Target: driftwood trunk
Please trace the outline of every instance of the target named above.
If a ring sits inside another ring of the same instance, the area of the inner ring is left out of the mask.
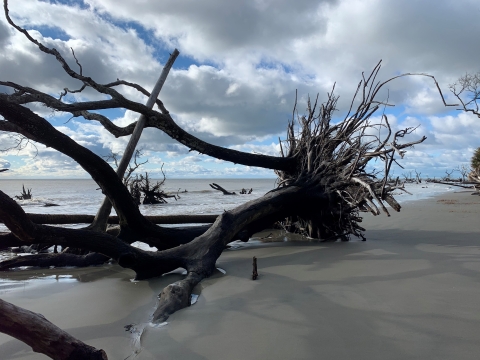
[[[35,223],[40,224],[74,224],[91,223],[96,216],[89,215],[49,214],[27,214],[28,218]],[[145,216],[146,219],[155,224],[172,224],[205,223],[213,223],[219,215],[160,215],[158,216]],[[119,224],[119,216],[110,216],[108,219],[108,224]]]
[[[107,360],[107,356],[105,352],[88,345],[73,337],[53,324],[41,315],[16,306],[0,299],[0,331],[9,335],[23,342],[32,347],[33,351],[44,354],[49,357],[56,360]]]

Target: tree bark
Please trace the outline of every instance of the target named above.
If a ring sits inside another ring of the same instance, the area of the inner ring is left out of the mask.
[[[99,350],[80,341],[59,328],[46,319],[41,315],[16,306],[0,299],[0,331],[13,337],[31,346],[34,352],[42,353],[55,360],[107,360],[107,356],[104,350]]]
[[[161,252],[169,258],[176,258],[180,260],[179,265],[187,270],[187,277],[165,288],[160,295],[159,306],[154,315],[154,322],[164,322],[170,314],[189,305],[189,301],[193,287],[204,278],[210,276],[215,269],[215,263],[227,245],[239,231],[265,219],[269,221],[273,218],[281,219],[290,214],[298,212],[307,199],[314,202],[317,206],[328,207],[329,198],[324,193],[322,189],[313,185],[308,187],[291,186],[269,192],[261,198],[250,201],[219,216],[216,221],[209,230],[186,245]]]
[[[11,247],[17,247],[21,246],[26,245],[26,244],[16,237],[14,234],[10,233],[0,233],[0,251],[7,249]]]

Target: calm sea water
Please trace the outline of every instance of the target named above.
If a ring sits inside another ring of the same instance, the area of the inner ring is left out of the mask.
[[[217,214],[235,207],[247,201],[260,197],[275,187],[275,179],[167,179],[163,189],[169,193],[178,193],[180,197],[177,201],[173,198],[168,200],[168,204],[146,205],[140,205],[141,212],[146,215],[201,214]],[[21,193],[23,184],[26,189],[31,189],[33,196],[32,200],[18,201],[27,213],[72,214],[86,214],[95,215],[104,197],[95,181],[86,179],[72,180],[61,179],[55,180],[0,180],[0,190],[12,197]],[[402,194],[396,197],[399,202],[421,199],[444,192],[456,190],[445,185],[437,184],[407,184],[405,188],[414,195]],[[220,192],[210,188],[209,184],[214,182],[230,191],[234,191],[238,194],[242,188],[253,189],[253,194],[232,196],[225,196]],[[53,203],[60,206],[45,207],[45,203]],[[7,229],[0,223],[0,232]]]

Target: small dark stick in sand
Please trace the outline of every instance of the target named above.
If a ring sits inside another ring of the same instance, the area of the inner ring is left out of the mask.
[[[257,259],[254,255],[253,260],[253,265],[252,280],[256,280],[258,276],[257,267]]]

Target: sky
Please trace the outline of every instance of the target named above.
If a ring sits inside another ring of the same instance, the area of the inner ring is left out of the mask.
[[[122,78],[151,90],[170,54],[176,47],[180,53],[159,96],[179,126],[205,141],[243,151],[273,155],[279,155],[278,138],[285,138],[286,126],[291,116],[297,90],[299,111],[305,110],[307,96],[318,97],[323,102],[335,83],[335,93],[340,96],[337,121],[344,115],[363,72],[368,74],[381,59],[380,81],[404,73],[426,73],[435,76],[449,103],[456,102],[447,87],[464,74],[480,71],[478,42],[480,2],[472,0],[304,0],[186,1],[126,0],[43,1],[23,0],[10,3],[11,17],[45,45],[57,48],[73,68],[77,69],[69,48],[74,49],[84,73],[102,84]],[[379,111],[373,118],[379,118],[384,110],[394,130],[412,126],[419,126],[407,140],[412,141],[425,135],[428,140],[410,149],[393,172],[394,177],[416,171],[423,177],[444,177],[447,171],[469,163],[474,149],[480,146],[480,120],[474,115],[445,106],[432,80],[424,77],[407,77],[391,82],[378,97],[395,105]],[[191,152],[156,129],[145,129],[139,144],[148,163],[141,168],[158,178],[162,165],[168,178],[184,178],[275,177],[273,171],[229,163]],[[78,83],[68,77],[53,57],[43,54],[21,34],[12,29],[1,15],[0,24],[0,80],[16,82],[57,96],[65,88],[79,88]],[[38,143],[19,150],[0,152],[0,168],[10,168],[0,178],[88,178],[88,174],[69,158]],[[113,137],[97,123],[54,112],[42,106],[34,106],[34,110],[71,138],[101,156],[123,152],[128,139]],[[117,125],[126,125],[137,119],[137,114],[119,109],[105,112]],[[148,99],[129,89],[119,88],[128,98],[144,103]],[[0,133],[0,148],[8,148],[13,140],[8,134]],[[99,95],[88,90],[78,96],[79,100],[100,99]]]

